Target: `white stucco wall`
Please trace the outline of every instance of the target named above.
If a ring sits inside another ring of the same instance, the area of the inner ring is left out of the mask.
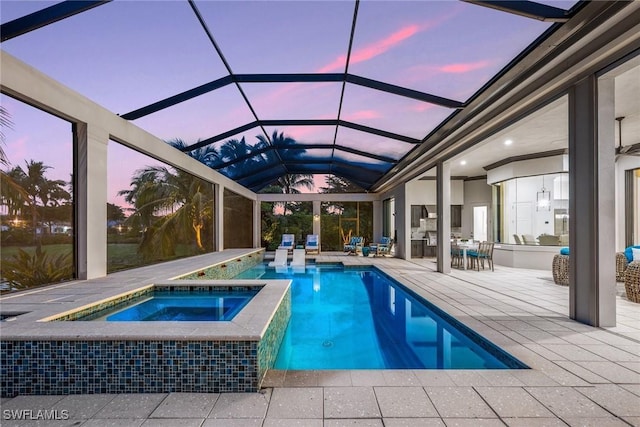
[[[616,251],[622,251],[625,247],[625,171],[633,169],[640,168],[640,156],[619,156],[616,161],[615,176],[615,210],[616,214],[615,225],[615,233],[616,241],[615,243]],[[640,211],[640,206],[636,206],[636,212]],[[634,242],[634,244],[640,244],[640,242]]]
[[[437,205],[436,180],[415,180],[407,183],[406,186],[406,191],[407,203],[409,206],[414,205]],[[451,205],[462,205],[464,202],[464,184],[462,180],[451,180]]]

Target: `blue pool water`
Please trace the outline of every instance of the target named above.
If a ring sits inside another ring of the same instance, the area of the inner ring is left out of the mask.
[[[477,369],[526,368],[522,363],[455,320],[374,268],[344,269],[340,266],[311,265],[304,273],[258,266],[241,273],[237,278],[246,279],[292,279],[292,315],[275,364],[276,369]]]
[[[153,296],[125,309],[106,316],[104,320],[111,321],[227,321],[232,319],[249,301],[258,291],[236,291],[224,293],[155,292]]]

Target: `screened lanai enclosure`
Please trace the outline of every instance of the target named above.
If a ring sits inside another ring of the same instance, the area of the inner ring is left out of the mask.
[[[277,247],[283,234],[294,234],[298,245],[309,234],[319,234],[322,251],[341,251],[345,235],[357,234],[374,243],[384,235],[395,238],[397,257],[410,258],[413,234],[424,240],[431,222],[440,234],[429,237],[440,261],[446,260],[449,236],[470,233],[472,203],[484,202],[492,222],[486,228],[487,237],[507,243],[514,229],[503,223],[486,178],[488,167],[527,159],[521,156],[569,156],[576,115],[573,75],[602,77],[615,68],[620,91],[634,80],[638,48],[633,29],[639,14],[633,2],[546,1],[542,2],[444,1],[117,1],[3,1],[0,26],[3,72],[1,83],[2,163],[3,182],[0,202],[3,290],[14,290],[71,279],[99,277],[111,272],[230,248]],[[561,121],[529,127],[522,137],[535,136],[511,151],[489,140],[538,111]],[[561,167],[543,174],[565,174],[562,199],[553,205],[565,221],[534,229],[569,236],[576,225],[571,225],[570,171]],[[625,117],[625,135],[633,135],[638,121],[632,107],[611,114]],[[620,141],[620,154],[632,154],[638,141],[626,136]],[[410,218],[412,204],[430,209],[433,216]],[[599,25],[617,29],[608,39],[595,37]],[[414,194],[424,195],[431,179],[433,200],[413,199]],[[486,179],[478,197],[470,198],[477,180]],[[38,264],[44,273],[36,279],[26,279]],[[611,140],[622,132],[611,127]],[[514,203],[531,199],[519,194]],[[517,217],[520,230],[528,221]],[[510,176],[520,184],[526,176]],[[486,144],[483,152],[468,151]],[[458,214],[450,223],[449,212]]]
[[[457,114],[490,82],[508,69],[513,60],[554,30],[580,8],[572,2],[555,2],[564,8],[540,4],[513,6],[513,10],[497,10],[488,2],[225,2],[191,1],[160,2],[86,1],[57,3],[43,9],[47,2],[3,2],[2,49],[35,67],[255,192],[287,174],[324,174],[340,176],[368,191],[412,152],[448,118]],[[265,25],[271,27],[266,37]]]

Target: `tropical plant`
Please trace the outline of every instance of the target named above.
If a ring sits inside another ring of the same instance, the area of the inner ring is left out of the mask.
[[[131,183],[131,189],[120,191],[118,195],[124,195],[126,201],[132,204],[136,210],[127,220],[132,221],[137,218],[143,226],[143,237],[139,247],[139,251],[146,259],[175,256],[176,244],[182,241],[192,244],[201,252],[206,251],[202,233],[204,228],[213,221],[213,194],[212,185],[180,170],[174,171],[164,166],[152,166],[136,171]]]
[[[22,249],[18,249],[18,253],[8,260],[3,260],[1,275],[10,285],[15,290],[25,289],[40,285],[68,280],[73,278],[73,272],[72,253],[66,253],[55,255],[56,256],[45,253],[39,245],[32,255]]]

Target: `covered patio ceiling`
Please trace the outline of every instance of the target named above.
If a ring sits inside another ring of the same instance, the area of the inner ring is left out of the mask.
[[[543,40],[563,25],[584,3],[561,1],[532,2],[454,1],[355,1],[331,2],[134,1],[2,2],[2,49],[24,61],[254,191],[258,191],[285,174],[334,174],[370,190],[434,133]]]

